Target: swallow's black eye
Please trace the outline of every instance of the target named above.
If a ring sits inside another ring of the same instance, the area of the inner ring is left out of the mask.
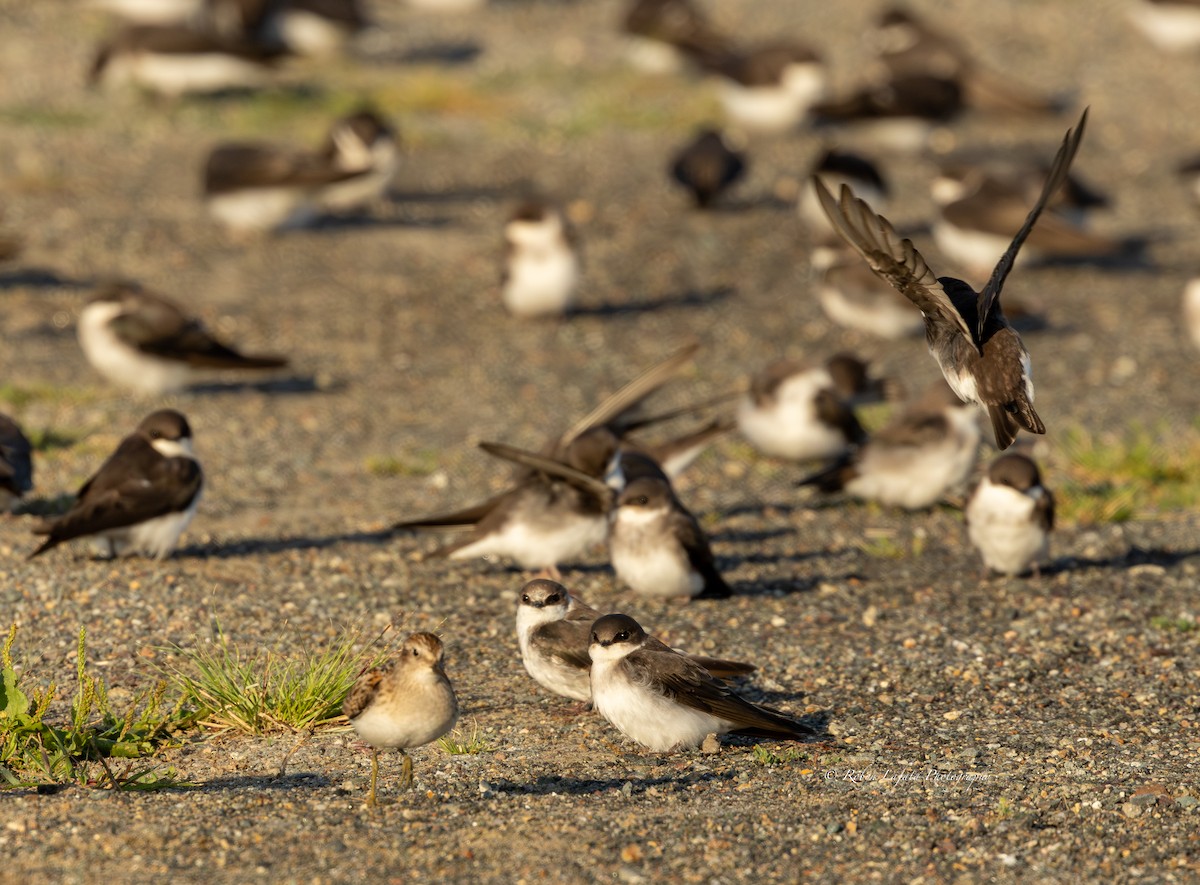
[[[530,604],[530,598],[527,594],[523,594],[521,598],[522,602],[526,604]]]
[[[418,656],[419,654],[419,650],[415,648],[411,651],[413,656]]]
[[[594,631],[591,635],[591,641],[595,643],[599,642],[598,633],[597,635]]]
[[[648,505],[648,497],[643,495],[644,496],[640,496],[636,499],[636,503],[640,506],[644,506]]]
[[[626,631],[621,631],[614,637],[616,641],[621,642],[629,640],[629,633]]]

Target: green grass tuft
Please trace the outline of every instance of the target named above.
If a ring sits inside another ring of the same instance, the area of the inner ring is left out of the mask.
[[[755,763],[766,766],[773,766],[805,761],[809,758],[807,754],[795,748],[789,748],[779,751],[775,750],[764,745],[757,745],[752,748],[752,758]]]
[[[292,657],[268,650],[246,653],[231,644],[217,623],[212,640],[198,641],[193,649],[171,649],[184,658],[183,666],[167,668],[166,674],[194,710],[201,725],[212,729],[256,735],[274,731],[303,731],[328,726],[340,718],[343,700],[365,666],[358,649],[362,644],[361,632],[343,631],[325,650],[306,649]],[[389,658],[390,647],[375,652],[366,665],[377,666]]]
[[[160,681],[153,690],[137,696],[122,716],[112,709],[103,680],[89,673],[86,662],[86,632],[82,627],[79,636],[75,695],[71,700],[68,720],[63,726],[49,723],[45,717],[58,689],[53,683],[41,689],[28,686],[27,674],[18,674],[11,655],[18,628],[12,624],[0,655],[0,781],[9,788],[28,788],[36,785],[73,783],[78,785],[129,790],[153,790],[183,785],[173,770],[145,762],[173,740],[172,733],[188,723],[180,705],[165,704],[166,683]]]
[[[433,449],[421,449],[403,456],[368,456],[365,462],[366,469],[372,475],[382,477],[395,477],[399,476],[416,477],[423,477],[431,475],[438,469],[440,453]]]
[[[1168,511],[1193,509],[1200,504],[1200,432],[1168,433],[1162,427],[1156,433],[1138,425],[1117,433],[1098,434],[1079,428],[1068,430],[1062,448],[1062,464],[1050,464],[1058,504],[1057,513],[1064,523],[1085,525],[1126,521]]]
[[[482,733],[477,721],[472,726],[471,732],[468,736],[460,726],[438,740],[438,744],[448,755],[475,755],[494,752],[496,748],[487,739]]]
[[[1175,618],[1164,616],[1155,616],[1150,619],[1151,626],[1159,630],[1166,631],[1176,631],[1185,633],[1195,631],[1198,627],[1197,622],[1185,616]]]

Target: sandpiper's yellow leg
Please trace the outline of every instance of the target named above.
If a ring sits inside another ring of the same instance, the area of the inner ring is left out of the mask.
[[[401,787],[406,790],[411,788],[413,783],[413,767],[411,758],[402,748],[400,752],[403,757],[401,781]]]
[[[378,760],[379,750],[372,747],[372,766],[370,787],[367,805],[372,807],[377,805],[376,792],[376,787],[378,771]]]

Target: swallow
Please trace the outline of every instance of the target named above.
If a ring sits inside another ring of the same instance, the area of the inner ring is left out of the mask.
[[[584,703],[591,704],[589,644],[592,624],[602,615],[568,592],[560,583],[544,579],[536,579],[523,586],[516,616],[516,631],[525,669],[538,684],[552,693]],[[752,664],[681,653],[717,678],[741,676],[754,672],[757,668]]]
[[[240,40],[232,40],[214,32],[176,26],[131,26],[121,31],[100,49],[92,63],[88,83],[109,88],[121,88],[131,85],[172,99],[187,94],[211,94],[225,91],[251,89],[265,85],[272,77],[284,51]]]
[[[33,489],[32,445],[17,423],[7,415],[0,413],[0,512],[10,512],[16,508],[24,494]]]
[[[817,176],[835,193],[843,183],[849,185],[854,192],[878,211],[885,210],[890,191],[889,186],[877,164],[864,155],[835,149],[828,149],[820,155],[811,167],[808,178]],[[798,203],[799,214],[806,226],[817,235],[819,241],[825,243],[834,233],[812,187],[801,187]]]
[[[798,486],[814,486],[824,494],[844,492],[857,498],[912,510],[930,507],[968,479],[975,465],[982,436],[975,407],[963,401],[940,379],[926,393],[878,432],[833,464],[799,481]]]
[[[1136,4],[1130,6],[1128,10],[1129,18],[1148,40],[1160,49],[1170,52],[1186,52],[1200,47],[1200,5],[1193,0],[1139,0]]]
[[[401,787],[411,789],[413,778],[412,760],[406,751],[433,742],[450,731],[458,719],[458,702],[453,688],[443,668],[444,649],[441,640],[431,633],[419,632],[406,637],[398,654],[388,665],[371,669],[361,675],[344,700],[342,711],[350,721],[359,737],[372,747],[372,774],[367,806],[377,805],[376,790],[379,750],[394,747],[403,757]]]
[[[700,666],[647,634],[634,619],[620,613],[602,616],[592,625],[590,646],[592,699],[597,711],[625,736],[656,753],[696,747],[710,734],[731,733],[778,740],[807,740],[815,734],[814,729],[779,712],[744,700]]]
[[[1034,392],[1028,351],[1001,311],[999,294],[1018,254],[1051,195],[1062,185],[1083,135],[1088,112],[1084,111],[1075,130],[1068,130],[1039,197],[980,293],[963,281],[949,277],[936,278],[910,240],[900,238],[891,224],[843,186],[839,203],[818,180],[814,180],[819,197],[835,228],[864,258],[870,267],[916,304],[924,315],[927,343],[946,380],[961,399],[983,405],[989,413],[998,448],[1004,450],[1013,442],[1019,429],[1042,435],[1046,428],[1033,407]]]
[[[479,446],[495,456],[521,464],[571,485],[594,506],[608,514],[611,525],[607,533],[610,561],[618,577],[636,593],[657,597],[687,597],[699,599],[727,598],[733,592],[718,571],[707,537],[694,516],[679,500],[669,482],[661,472],[630,479],[618,493],[602,480],[558,461],[502,444],[483,442]]]
[[[88,5],[105,10],[133,24],[158,26],[179,25],[186,25],[201,19],[206,7],[212,0],[90,0]]]
[[[774,42],[745,50],[734,50],[715,60],[707,60],[704,65],[717,77],[718,99],[730,123],[746,129],[767,132],[785,132],[796,128],[810,110],[825,94],[828,76],[827,68],[820,56],[808,47],[790,42]]]
[[[839,247],[819,246],[813,250],[810,261],[815,281],[814,289],[820,306],[828,318],[842,327],[891,340],[917,335],[924,330],[924,322],[920,311],[887,281],[879,277],[864,263],[856,252],[843,244]]]
[[[701,65],[704,61],[722,57],[732,49],[731,41],[714,28],[699,8],[690,0],[632,0],[620,25],[629,45],[628,54],[630,61],[637,67],[650,73],[667,73],[679,70],[687,60]]]
[[[776,361],[752,377],[747,390],[738,401],[737,420],[739,431],[757,450],[770,456],[800,461],[834,458],[865,439],[865,433],[853,411],[852,403],[882,399],[886,385],[883,380],[869,378],[866,364],[849,353],[838,353],[822,363],[812,365],[789,360]]]
[[[975,168],[965,172],[946,170],[931,186],[932,195],[940,210],[931,230],[938,248],[951,260],[981,277],[991,271],[1010,243],[1010,232],[1019,227],[1026,214],[1031,196],[1027,184],[1020,177],[1003,177]],[[1079,200],[1089,201],[1076,181],[1073,209],[1061,197],[1050,201],[1014,262],[1066,260],[1103,260],[1129,252],[1133,245],[1088,231],[1080,221]],[[1072,182],[1068,176],[1060,193],[1067,193]],[[1062,205],[1061,212],[1053,204]]]
[[[811,107],[811,117],[816,125],[849,125],[868,130],[876,144],[895,150],[910,152],[925,148],[935,127],[950,123],[964,112],[964,101],[960,85],[955,79],[920,73],[891,76],[881,81],[864,85],[848,96],[821,102]]]
[[[964,512],[970,542],[981,554],[985,567],[1006,575],[1017,575],[1033,569],[1036,575],[1039,563],[1047,555],[1049,534],[1054,524],[1055,501],[1052,493],[1043,484],[1038,467],[1032,459],[1020,453],[1008,453],[997,458],[969,495]]]
[[[927,75],[955,80],[959,84],[965,103],[971,107],[986,111],[1009,114],[1056,114],[1062,109],[1062,102],[1017,84],[1007,72],[1002,75],[988,69],[980,63],[978,58],[954,38],[935,29],[908,10],[900,7],[893,7],[880,14],[873,37],[884,66],[892,76]]]
[[[719,131],[712,128],[705,128],[673,157],[670,171],[673,179],[691,192],[697,208],[707,209],[728,189],[744,176],[747,166],[745,154],[732,148]]]
[[[500,556],[514,559],[524,569],[545,569],[555,575],[558,565],[604,542],[607,535],[610,491],[599,479],[607,470],[625,419],[643,400],[678,374],[692,359],[698,347],[689,345],[635,378],[578,421],[561,436],[549,440],[532,468],[522,464],[510,488],[484,501],[456,511],[395,523],[391,530],[433,530],[465,532],[465,538],[436,550],[435,554],[455,559]],[[559,465],[587,476],[592,486],[549,474],[538,468],[544,463]]]
[[[207,209],[214,219],[234,233],[285,229],[309,224],[326,214],[353,211],[384,195],[398,166],[398,144],[395,133],[374,111],[362,110],[335,122],[324,145],[317,151],[298,150],[278,145],[250,143],[220,144],[209,153],[203,172],[202,193]]]
[[[68,513],[42,523],[32,531],[47,537],[29,558],[33,558],[66,541],[91,535],[101,554],[111,557],[139,553],[162,560],[175,549],[179,538],[194,517],[203,487],[203,472],[194,455],[191,430],[186,418],[176,410],[164,409],[149,414],[79,490]]]
[[[311,57],[332,56],[342,51],[349,42],[371,24],[360,0],[276,0],[257,4],[262,10],[252,28],[256,40],[267,45],[278,46],[295,55]]]
[[[573,307],[581,275],[578,238],[561,209],[544,201],[532,200],[519,205],[504,226],[505,260],[501,283],[501,299],[509,312],[520,317],[563,316]]]
[[[78,338],[87,361],[112,383],[144,393],[156,395],[182,389],[202,370],[266,370],[287,366],[287,359],[278,356],[244,355],[213,337],[199,320],[186,314],[180,306],[166,297],[126,284],[112,284],[93,297],[81,311],[78,326]]]

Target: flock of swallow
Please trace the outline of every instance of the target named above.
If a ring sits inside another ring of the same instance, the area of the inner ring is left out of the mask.
[[[649,415],[644,402],[688,366],[698,347],[689,345],[643,373],[537,452],[489,442],[481,447],[516,467],[510,488],[476,505],[394,524],[393,531],[450,531],[460,536],[437,551],[453,559],[500,556],[543,574],[524,585],[516,618],[518,644],[529,676],[553,693],[591,705],[628,738],[656,752],[698,745],[710,734],[735,733],[799,741],[816,733],[810,725],[742,699],[723,680],[754,671],[747,663],[689,655],[658,642],[628,615],[595,612],[561,585],[558,567],[605,543],[617,579],[641,596],[716,599],[731,596],[701,525],[671,484],[709,442],[735,428],[764,456],[825,465],[797,483],[906,509],[927,508],[966,483],[975,469],[986,412],[999,455],[965,498],[966,533],[988,569],[1012,575],[1035,571],[1046,556],[1055,503],[1032,459],[1010,449],[1020,432],[1043,434],[1046,426],[1035,408],[1030,354],[1001,308],[1000,294],[1019,257],[1128,258],[1138,246],[1090,234],[1082,214],[1104,200],[1068,173],[1087,126],[1085,110],[1048,163],[993,173],[974,165],[946,168],[932,189],[940,211],[932,231],[941,252],[987,282],[979,292],[961,279],[935,274],[913,244],[876,211],[887,198],[887,182],[873,160],[834,149],[820,157],[797,205],[813,237],[814,293],[833,322],[887,339],[922,331],[943,379],[909,402],[879,431],[867,434],[854,409],[896,393],[857,357],[843,353],[813,364],[776,362],[723,398]],[[688,64],[717,80],[720,104],[734,130],[789,131],[801,125],[871,127],[881,145],[908,150],[968,109],[1009,114],[1060,114],[1063,103],[1022,89],[980,66],[958,43],[902,9],[887,10],[878,21],[881,73],[849,96],[830,98],[823,60],[809,48],[781,41],[745,48],[717,30],[690,0],[636,0],[622,23],[636,64],[660,71]],[[370,23],[356,0],[95,0],[133,22],[100,49],[92,79],[172,96],[260,87],[287,55],[340,52]],[[324,144],[313,150],[262,144],[221,144],[211,151],[203,171],[203,202],[213,219],[237,237],[284,230],[332,213],[357,211],[384,196],[401,158],[395,132],[376,111],[365,109],[335,122]],[[76,494],[67,512],[37,525],[35,557],[69,540],[89,538],[100,555],[170,556],[195,513],[205,483],[186,416],[163,408],[147,416]],[[153,396],[181,389],[204,370],[273,370],[287,364],[281,356],[244,354],[218,339],[171,299],[129,283],[112,283],[95,295],[78,316],[78,341],[90,365],[114,384]],[[430,633],[407,636],[393,664],[364,673],[345,700],[344,712],[374,752],[369,802],[375,802],[379,748],[411,749],[441,737],[457,720],[458,703],[442,667],[442,642]],[[520,205],[505,225],[506,256],[499,299],[514,316],[555,316],[570,312],[582,273],[574,232],[562,207],[537,199]],[[670,159],[669,172],[702,210],[716,206],[749,166],[736,137],[708,127]],[[31,446],[15,422],[0,414],[0,507],[15,509],[32,486]],[[734,409],[680,437],[653,444],[637,440],[639,430],[683,414],[717,409],[731,399]],[[1172,0],[1141,4],[1153,13],[1200,6]],[[421,5],[471,6],[474,0],[425,0]],[[412,781],[411,760],[405,755],[404,784]]]

